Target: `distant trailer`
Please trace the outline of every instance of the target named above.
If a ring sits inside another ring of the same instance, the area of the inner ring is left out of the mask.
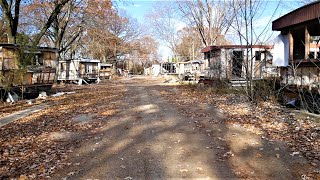
[[[37,95],[39,91],[43,91],[51,89],[52,86],[55,81],[56,77],[56,68],[58,63],[57,56],[58,50],[54,48],[42,47],[37,47],[21,46],[14,44],[0,44],[0,88],[2,96],[5,91],[14,91],[23,97],[24,94],[33,94]]]
[[[101,79],[110,79],[112,74],[113,65],[111,64],[101,63],[100,66],[100,70],[99,75]]]
[[[75,81],[84,80],[89,82],[93,82],[99,79],[99,74],[100,66],[99,68],[100,60],[94,59],[73,59],[71,60],[65,60],[59,61],[58,77],[58,81]]]

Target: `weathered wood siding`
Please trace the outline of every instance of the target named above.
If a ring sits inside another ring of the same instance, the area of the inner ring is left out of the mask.
[[[53,84],[55,81],[55,76],[57,64],[57,59],[56,52],[54,51],[44,49],[36,50],[40,52],[43,59],[43,65],[36,65],[38,66],[32,65],[21,69],[19,66],[19,52],[18,47],[12,48],[13,47],[8,48],[2,47],[2,51],[0,54],[0,71],[1,75],[0,88],[14,86],[26,86],[30,85]]]
[[[281,71],[281,84],[286,85],[304,86],[305,87],[314,88],[319,87],[320,83],[320,69],[317,67],[299,67],[295,69],[297,70],[292,70],[292,68],[282,68]]]

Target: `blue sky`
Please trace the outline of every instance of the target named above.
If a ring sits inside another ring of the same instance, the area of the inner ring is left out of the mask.
[[[130,1],[123,1],[119,6],[120,9],[125,10],[128,15],[138,20],[141,24],[145,24],[145,15],[150,11],[153,6],[154,3],[161,3],[165,1],[161,0],[147,0],[143,1],[139,0],[132,0]],[[263,11],[261,11],[261,15],[254,23],[254,25],[255,23],[257,34],[259,30],[264,28],[270,19],[279,2],[279,0],[272,0],[268,1],[264,1],[265,3],[266,9]],[[283,15],[301,6],[303,6],[302,5],[301,1],[297,0],[280,0],[280,5],[278,10],[272,20],[274,20]],[[271,35],[271,39],[279,33],[277,32],[272,32],[271,28],[271,24],[266,30],[267,34],[265,38],[268,39]],[[165,47],[161,45],[160,46],[160,52],[164,57],[168,57],[170,55],[170,51]],[[230,34],[229,40],[232,39]],[[230,40],[233,41],[236,43],[236,40]]]
[[[132,0],[130,1],[125,1],[122,5],[121,3],[120,8],[126,10],[127,14],[134,18],[135,18],[141,23],[143,23],[144,17],[147,12],[152,8],[153,3],[158,2],[156,1],[150,0],[146,1]]]
[[[120,4],[120,8],[124,9],[133,17],[139,20],[139,21],[143,21],[144,17],[145,14],[151,9],[153,4],[156,3],[161,3],[165,1],[161,0],[147,0],[143,1],[139,0],[133,0],[129,1],[124,1]],[[268,0],[268,7],[269,11],[267,10],[270,14],[274,10],[276,6],[279,1],[281,2],[281,11],[280,9],[281,15],[301,6],[301,3],[297,0]]]

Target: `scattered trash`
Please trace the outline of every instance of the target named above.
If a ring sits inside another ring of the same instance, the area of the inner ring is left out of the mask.
[[[188,172],[188,170],[186,169],[180,169],[180,171],[181,173],[186,172]]]
[[[203,168],[201,167],[197,167],[196,170],[198,173],[203,174],[204,172],[203,173]]]
[[[317,165],[317,163],[312,162],[310,163],[311,165],[316,167]]]
[[[76,172],[70,172],[66,175],[71,176],[72,176],[76,174]]]
[[[261,158],[263,155],[259,153],[256,153],[255,157],[257,158]]]
[[[125,169],[127,167],[124,165],[119,166],[123,169]]]
[[[292,100],[288,102],[287,101],[286,107],[291,108],[299,108],[300,104],[300,101],[295,99],[296,100]]]
[[[301,153],[299,152],[294,152],[289,155],[293,156],[298,155]]]
[[[309,180],[311,178],[307,176],[308,175],[302,174],[301,176],[301,180]]]
[[[47,97],[47,93],[45,91],[41,91],[38,96],[39,99],[46,99]]]
[[[34,99],[29,99],[31,100],[27,100],[27,104],[30,105],[36,102]]]
[[[28,180],[29,178],[25,175],[20,175],[19,180]]]
[[[234,155],[232,152],[233,151],[229,151],[227,152],[222,156],[228,158],[235,156]]]
[[[67,94],[67,95],[77,93],[75,92],[59,92],[50,96],[55,97],[61,96]]]
[[[127,180],[132,180],[133,178],[129,176],[123,179]]]
[[[218,146],[215,148],[224,150],[226,148]]]
[[[19,100],[19,97],[16,93],[12,92],[8,92],[6,102],[11,103],[13,103]]]

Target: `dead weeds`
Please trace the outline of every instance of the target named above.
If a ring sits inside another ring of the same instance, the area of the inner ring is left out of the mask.
[[[247,130],[259,135],[263,138],[269,140],[283,141],[291,147],[292,155],[301,155],[305,157],[316,170],[320,165],[320,128],[313,117],[305,116],[296,116],[296,114],[289,110],[275,103],[269,102],[262,102],[255,105],[248,102],[245,97],[237,93],[217,93],[213,90],[200,87],[198,88],[186,86],[176,86],[174,90],[162,89],[161,93],[170,102],[174,104],[178,107],[182,114],[192,118],[199,117],[210,117],[210,112],[202,113],[190,111],[188,107],[191,107],[195,104],[211,104],[218,108],[226,118],[225,123],[235,124],[245,127]],[[223,123],[225,122],[214,122],[217,123]],[[314,172],[313,175],[318,173]],[[319,177],[319,174],[315,176]]]

